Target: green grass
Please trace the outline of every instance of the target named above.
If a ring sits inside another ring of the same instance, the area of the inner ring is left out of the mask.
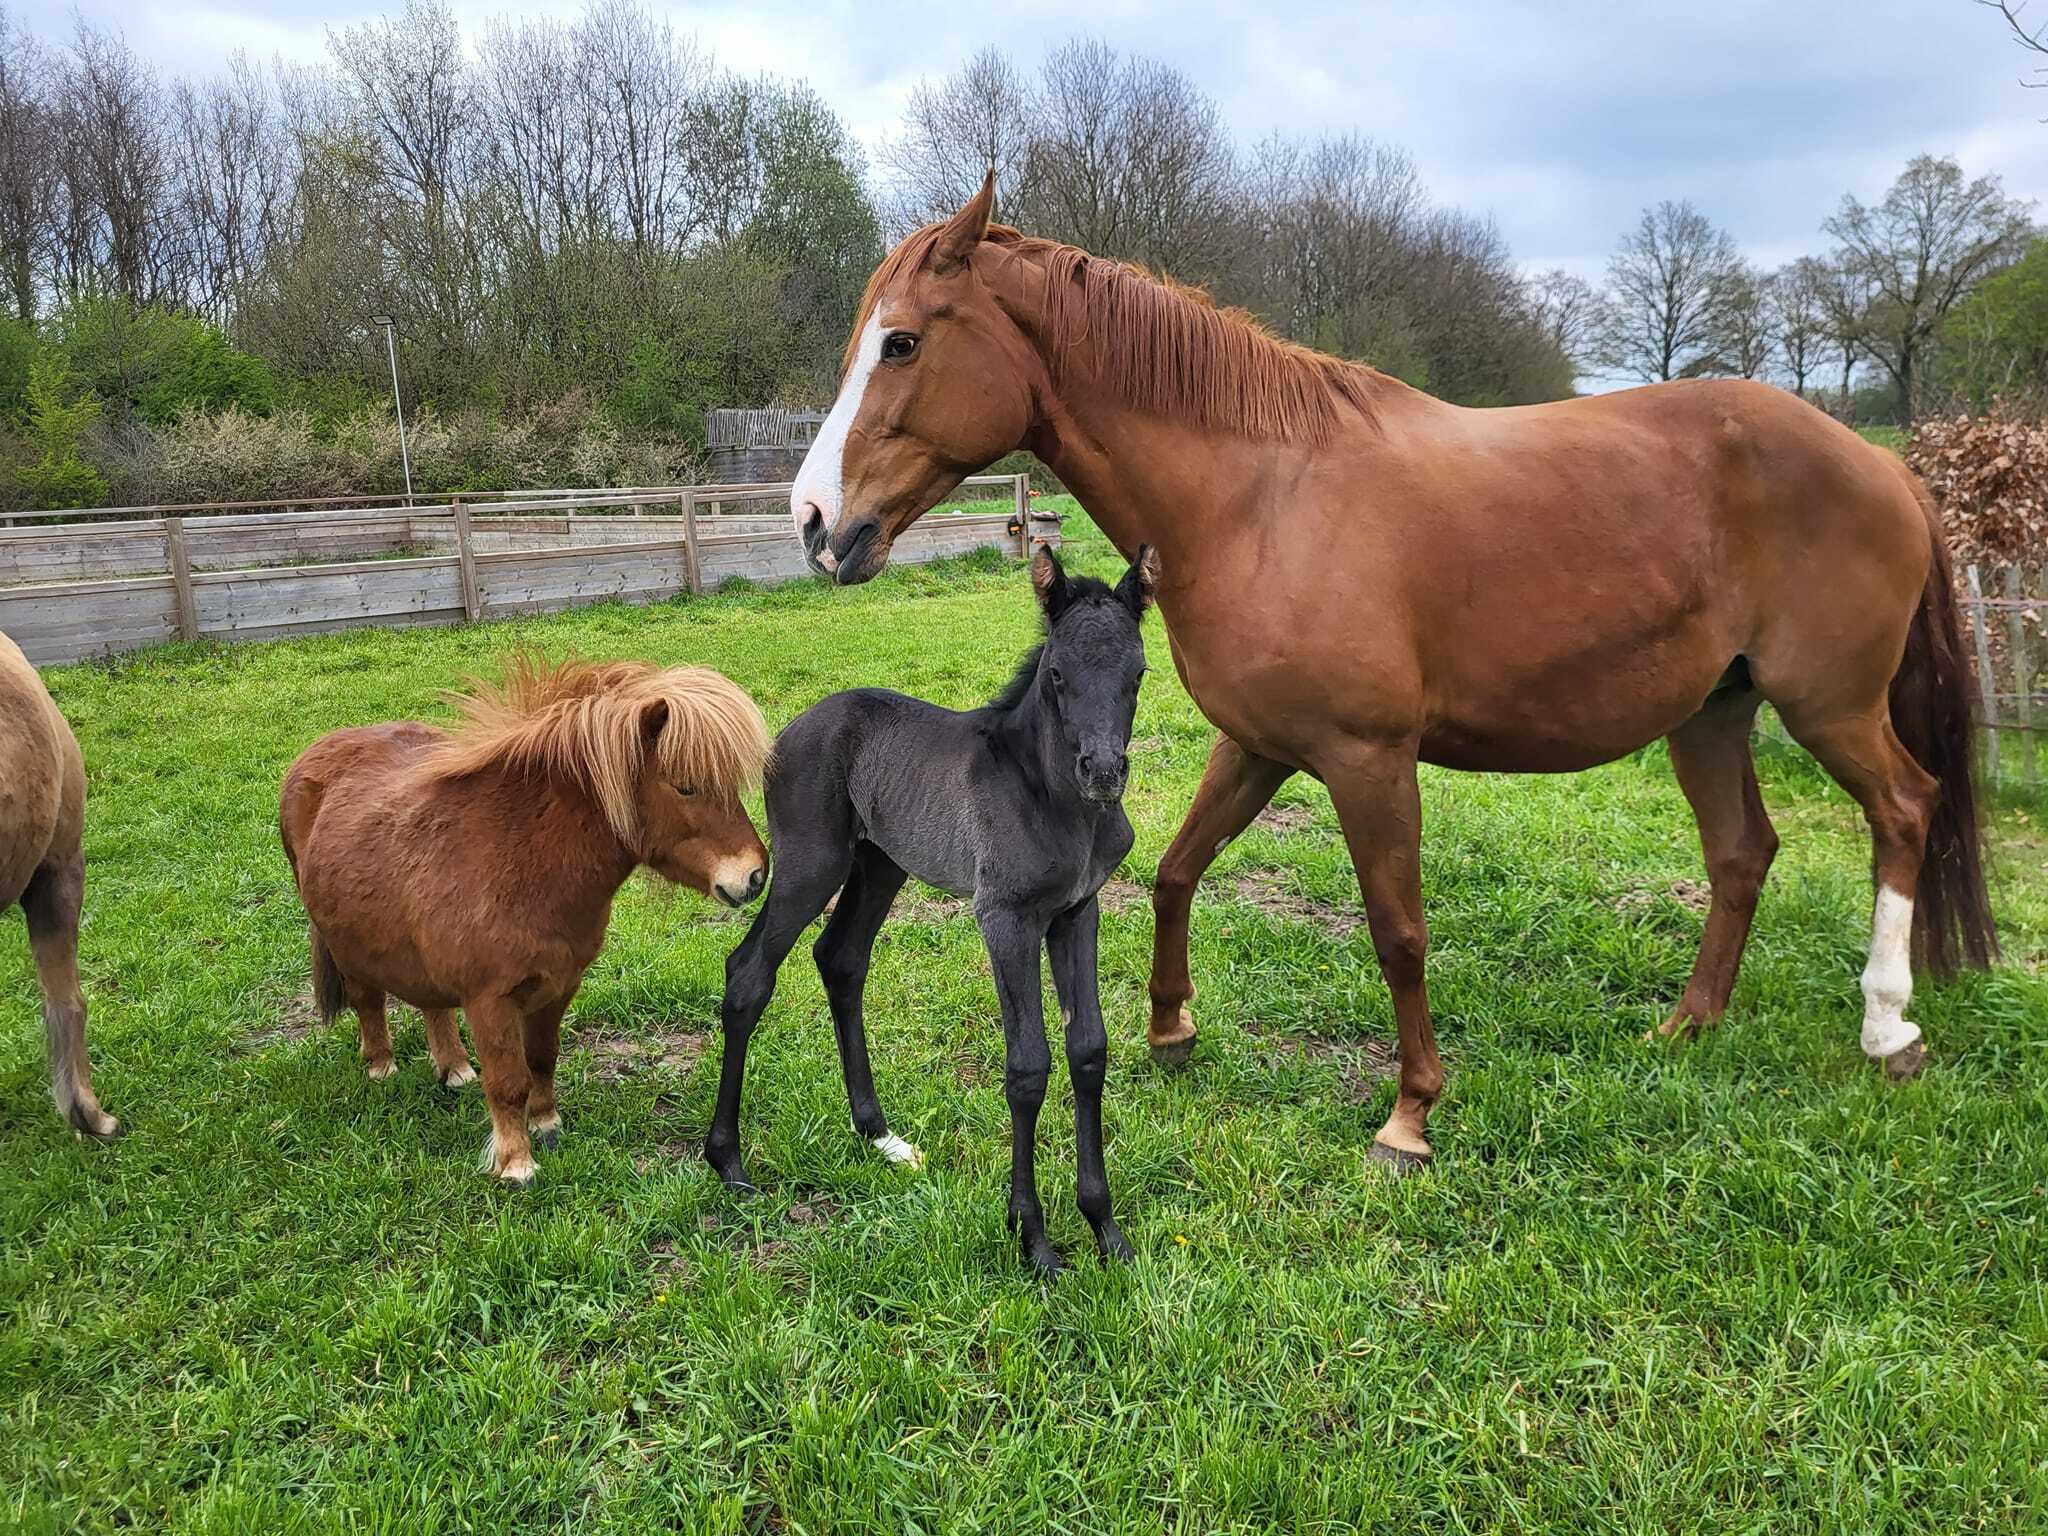
[[[1869,848],[1852,805],[1789,748],[1763,752],[1765,789],[1785,842],[1727,1026],[1672,1056],[1640,1042],[1680,989],[1697,940],[1695,836],[1660,748],[1576,778],[1425,777],[1433,997],[1450,1074],[1430,1173],[1396,1183],[1365,1161],[1391,1091],[1375,1072],[1391,1023],[1327,795],[1306,781],[1282,790],[1286,835],[1255,828],[1218,861],[1193,924],[1202,1044],[1185,1074],[1154,1071],[1143,1046],[1150,912],[1126,891],[1103,922],[1111,1181],[1138,1263],[1100,1269],[1071,1202],[1072,1126],[1058,1073],[1040,1163],[1054,1237],[1079,1262],[1052,1290],[1030,1280],[1003,1229],[1006,1123],[992,986],[971,917],[912,889],[880,949],[868,1013],[883,1104],[930,1164],[906,1176],[852,1138],[818,981],[799,948],[754,1049],[744,1135],[763,1198],[735,1204],[695,1155],[712,1099],[721,968],[741,921],[632,884],[572,1015],[562,1081],[567,1134],[527,1194],[496,1188],[473,1170],[487,1124],[480,1097],[435,1088],[415,1014],[398,1018],[399,1077],[367,1083],[349,1029],[309,1024],[302,917],[275,837],[275,785],[293,754],[327,728],[412,714],[509,645],[714,663],[754,690],[777,724],[833,688],[875,682],[966,705],[998,686],[1034,627],[1021,573],[988,556],[836,593],[809,586],[451,631],[367,632],[239,649],[177,647],[47,675],[82,738],[92,777],[85,965],[100,1095],[132,1133],[108,1149],[62,1135],[46,1098],[31,970],[18,924],[0,934],[0,1527],[30,1531],[374,1531],[2022,1531],[2047,1509],[2048,889],[2039,811],[1998,810],[1999,902],[2015,964],[1918,996],[1938,1064],[1920,1082],[1887,1086],[1857,1053]],[[1129,801],[1139,838],[1124,878],[1145,885],[1198,779],[1210,734],[1176,682],[1156,620]],[[1077,519],[1077,563],[1111,563]]]
[[[1867,440],[1896,454],[1903,454],[1910,435],[1906,428],[1895,426],[1871,426],[1858,428],[1858,433]]]

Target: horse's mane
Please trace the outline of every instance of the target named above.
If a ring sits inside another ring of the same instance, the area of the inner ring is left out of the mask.
[[[1243,436],[1320,443],[1332,436],[1346,410],[1376,422],[1377,398],[1388,380],[1376,370],[1281,340],[1243,309],[1218,307],[1205,290],[1160,277],[1134,264],[1096,257],[1074,246],[1027,236],[1008,226],[990,225],[983,243],[1042,266],[1046,357],[1056,379],[1088,377],[1140,410]],[[890,252],[869,279],[844,360],[845,367],[883,292],[925,267],[946,225],[933,223],[909,235]]]
[[[454,778],[494,768],[577,784],[592,796],[623,843],[636,846],[640,836],[639,787],[650,760],[666,781],[724,798],[759,785],[772,748],[768,729],[754,700],[716,670],[697,666],[657,667],[638,661],[552,663],[523,653],[509,658],[499,682],[470,679],[468,691],[443,696],[465,719],[431,758],[430,769],[437,777]],[[649,745],[647,711],[659,703],[666,717]]]

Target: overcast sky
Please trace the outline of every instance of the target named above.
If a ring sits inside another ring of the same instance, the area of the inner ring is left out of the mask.
[[[1640,208],[1663,197],[1690,198],[1767,265],[1823,246],[1819,225],[1847,190],[1872,200],[1915,152],[1955,155],[1971,173],[1998,172],[2011,194],[2048,203],[2048,94],[2019,88],[2031,60],[2006,39],[2000,17],[1968,0],[1326,0],[1217,5],[1194,0],[1041,0],[1025,5],[888,0],[652,5],[731,68],[808,79],[870,146],[889,130],[919,77],[941,77],[988,43],[1031,65],[1053,44],[1084,33],[1180,67],[1216,96],[1239,137],[1356,130],[1409,149],[1437,197],[1495,217],[1526,268],[1562,264],[1592,276]],[[121,29],[135,48],[170,72],[209,72],[232,50],[306,60],[323,56],[326,32],[387,10],[373,0],[211,0],[175,5],[76,0],[87,20]],[[73,0],[0,0],[46,41],[68,34]],[[456,0],[466,31],[505,14],[575,13],[579,5]]]

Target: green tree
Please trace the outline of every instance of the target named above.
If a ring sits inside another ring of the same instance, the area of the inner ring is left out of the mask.
[[[1939,334],[1938,376],[1945,390],[1973,413],[1982,413],[2000,396],[2040,403],[2048,394],[2048,240],[2036,240],[2017,264],[1986,280],[1948,314]]]
[[[46,510],[96,505],[104,499],[106,487],[102,476],[82,459],[78,451],[83,434],[101,417],[101,403],[89,390],[67,399],[71,378],[60,358],[47,350],[39,352],[30,364],[27,392],[26,438],[33,460],[16,471],[29,507]]]

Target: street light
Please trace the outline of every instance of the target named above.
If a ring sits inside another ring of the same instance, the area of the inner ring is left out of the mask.
[[[387,314],[372,315],[369,322],[383,328],[386,336],[399,434],[408,507],[413,504],[413,490],[410,472],[409,447],[407,442],[395,348],[395,317]]]

